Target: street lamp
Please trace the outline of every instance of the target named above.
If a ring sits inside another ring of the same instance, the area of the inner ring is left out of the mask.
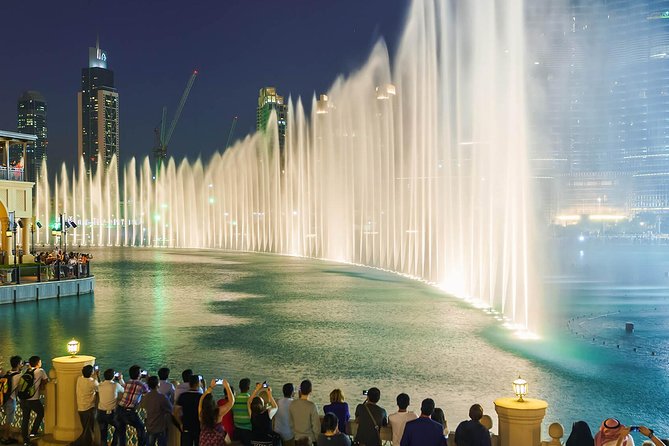
[[[67,350],[69,354],[74,358],[79,351],[80,347],[80,343],[74,339],[72,339],[67,345]]]
[[[514,380],[513,385],[514,392],[518,398],[517,402],[524,402],[523,396],[527,395],[528,388],[528,384],[526,380],[522,379],[519,374],[518,379]]]

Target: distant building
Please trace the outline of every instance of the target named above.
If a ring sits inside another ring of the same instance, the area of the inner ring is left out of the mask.
[[[276,112],[280,152],[283,154],[285,149],[285,142],[287,119],[287,104],[285,104],[283,96],[278,95],[275,87],[265,87],[259,90],[257,113],[256,131],[266,131],[267,127],[272,111]]]
[[[82,69],[81,90],[78,94],[78,155],[85,168],[86,173],[90,175],[96,172],[98,168],[98,158],[104,163],[103,169],[108,167],[114,155],[119,156],[119,97],[114,84],[114,73],[107,68],[107,53],[99,48],[99,43],[94,47],[89,47],[89,63],[87,68]]]
[[[17,109],[17,129],[19,133],[33,135],[37,136],[37,140],[26,145],[26,157],[24,161],[24,180],[34,182],[38,179],[42,161],[46,160],[48,143],[47,136],[47,104],[43,96],[38,91],[25,91],[18,100]]]

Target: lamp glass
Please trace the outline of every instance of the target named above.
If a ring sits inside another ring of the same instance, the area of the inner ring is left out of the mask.
[[[74,357],[79,351],[80,345],[80,343],[74,339],[72,339],[67,345],[67,349],[68,353]]]
[[[527,381],[523,379],[519,376],[513,383],[513,386],[514,392],[518,398],[518,401],[524,401],[523,398],[527,393],[528,389],[528,385]]]

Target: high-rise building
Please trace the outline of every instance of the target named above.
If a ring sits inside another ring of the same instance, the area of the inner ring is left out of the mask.
[[[25,180],[34,182],[38,179],[43,159],[46,160],[48,143],[47,136],[47,104],[43,96],[38,91],[26,91],[19,97],[17,107],[18,124],[17,127],[18,132],[37,136],[37,140],[31,143],[26,146],[26,159],[24,160]]]
[[[79,162],[83,163],[86,173],[90,175],[96,172],[98,168],[98,160],[104,164],[103,168],[107,168],[114,156],[119,157],[119,97],[114,84],[114,73],[107,68],[107,53],[99,47],[99,41],[95,47],[89,47],[89,62],[87,68],[82,69],[81,90],[78,94],[78,150]]]
[[[283,96],[278,95],[275,87],[265,87],[260,89],[259,94],[257,112],[256,130],[261,131],[266,131],[267,127],[272,111],[276,112],[280,152],[284,154],[287,119],[287,104],[285,104]]]

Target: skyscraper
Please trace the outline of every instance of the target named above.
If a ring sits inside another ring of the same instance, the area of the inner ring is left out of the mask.
[[[26,159],[24,160],[25,178],[26,181],[36,181],[39,176],[40,169],[42,161],[46,159],[48,142],[47,137],[47,104],[43,96],[38,91],[26,91],[19,97],[17,107],[17,128],[18,132],[26,134],[36,135],[37,139],[34,143],[28,144],[26,148]]]
[[[287,117],[287,104],[285,104],[283,96],[278,95],[275,87],[265,87],[260,89],[258,98],[257,117],[256,130],[261,131],[266,131],[269,119],[273,110],[276,112],[279,140],[279,147],[282,154],[284,154]]]
[[[82,162],[87,174],[91,175],[97,171],[99,158],[104,164],[103,169],[108,167],[114,155],[118,158],[119,154],[119,97],[114,85],[114,77],[113,72],[107,68],[107,53],[99,48],[99,41],[95,47],[89,47],[89,63],[87,68],[82,69],[81,90],[78,94],[78,154],[80,162]]]

